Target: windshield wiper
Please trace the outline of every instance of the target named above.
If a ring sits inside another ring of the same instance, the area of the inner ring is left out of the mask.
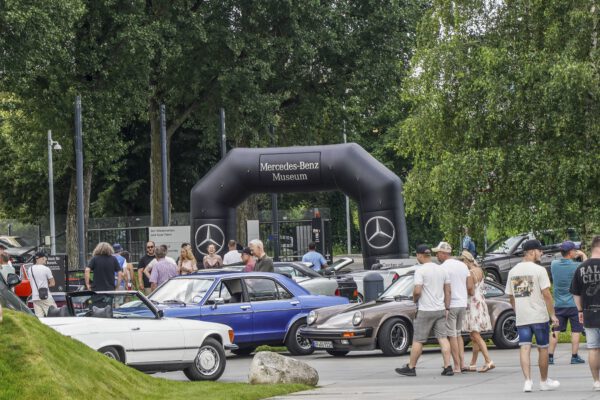
[[[165,300],[161,303],[166,304],[181,304],[185,306],[187,305],[186,303],[180,300],[172,299],[168,299],[170,300]]]

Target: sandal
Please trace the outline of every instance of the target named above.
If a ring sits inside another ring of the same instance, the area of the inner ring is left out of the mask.
[[[484,373],[495,368],[495,365],[493,361],[491,361],[483,366],[478,372],[480,373]]]
[[[469,367],[465,367],[464,370],[464,371],[469,372],[477,372],[477,366],[475,365],[470,365]]]

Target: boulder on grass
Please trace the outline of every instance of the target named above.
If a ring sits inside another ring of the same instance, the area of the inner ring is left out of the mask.
[[[319,378],[317,371],[306,363],[292,358],[283,356],[273,352],[259,352],[254,357],[250,368],[249,381],[252,384],[265,384],[294,383],[305,384],[314,386],[317,385]]]

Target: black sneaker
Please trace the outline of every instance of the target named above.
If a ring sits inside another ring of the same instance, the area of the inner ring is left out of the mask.
[[[454,374],[454,372],[452,366],[446,366],[448,367],[444,367],[442,372],[441,375],[446,376],[453,376]]]
[[[395,372],[401,375],[408,376],[416,376],[416,369],[414,368],[410,368],[408,364],[407,363],[404,367],[395,369]]]

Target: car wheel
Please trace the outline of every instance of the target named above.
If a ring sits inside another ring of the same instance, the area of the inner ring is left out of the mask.
[[[306,320],[300,320],[295,323],[289,330],[288,335],[286,339],[285,344],[289,351],[293,355],[309,355],[314,352],[314,348],[310,340],[301,336],[299,333],[299,329],[306,326]]]
[[[390,319],[383,324],[379,331],[378,338],[379,347],[385,356],[397,356],[405,354],[407,352],[411,342],[411,329],[408,324],[408,323],[400,319]]]
[[[340,350],[335,350],[327,349],[326,352],[331,355],[334,356],[338,357],[342,357],[348,354],[349,352],[350,351]]]
[[[99,349],[98,351],[109,358],[113,359],[119,362],[122,362],[121,356],[117,349],[114,347],[110,346]]]
[[[224,371],[226,362],[225,352],[222,345],[215,338],[207,338],[200,348],[191,366],[183,370],[183,371],[187,378],[193,381],[203,381],[216,380],[220,378]]]
[[[231,350],[232,353],[239,356],[246,356],[251,354],[256,348],[253,346],[249,347],[240,348],[235,350]]]
[[[499,348],[502,349],[517,348],[518,346],[519,338],[516,323],[516,317],[513,311],[509,311],[501,315],[496,322],[494,329],[494,334],[492,338],[493,343]]]
[[[491,270],[486,270],[486,279],[490,280],[496,283],[501,284],[501,280],[499,275],[497,271],[493,270],[489,269]]]

